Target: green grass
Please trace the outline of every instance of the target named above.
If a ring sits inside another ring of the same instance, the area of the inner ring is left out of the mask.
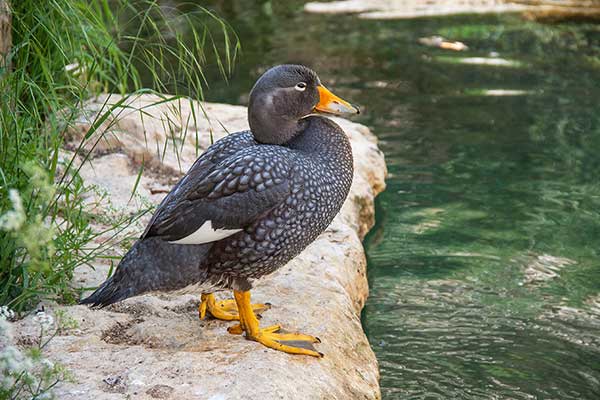
[[[69,303],[76,300],[78,293],[70,286],[74,268],[103,256],[115,245],[117,234],[148,210],[118,218],[109,228],[111,239],[96,244],[95,239],[108,232],[94,232],[90,227],[91,217],[84,206],[83,197],[88,189],[80,177],[74,158],[63,160],[60,151],[67,130],[82,110],[85,100],[101,92],[131,93],[126,97],[146,92],[170,92],[161,100],[182,98],[181,92],[201,99],[207,83],[202,69],[207,60],[218,65],[224,77],[230,72],[240,44],[225,22],[201,7],[189,6],[185,12],[160,6],[152,0],[94,0],[14,0],[11,5],[13,24],[13,42],[7,65],[0,66],[0,304],[22,312],[49,298]],[[100,114],[80,143],[81,150],[88,140],[99,140],[94,133],[115,107],[106,107],[107,112]],[[142,78],[140,70],[147,71]]]

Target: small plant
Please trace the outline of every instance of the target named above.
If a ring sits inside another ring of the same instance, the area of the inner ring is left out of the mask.
[[[52,389],[61,381],[72,381],[72,377],[65,367],[44,357],[44,349],[59,332],[76,327],[75,322],[63,312],[56,314],[56,319],[44,311],[38,311],[34,319],[39,329],[39,335],[33,346],[25,350],[20,349],[14,345],[14,334],[12,324],[10,320],[14,318],[14,312],[3,305],[0,309],[0,370],[1,374],[0,383],[0,398],[13,400],[28,399],[44,400],[53,398]]]
[[[103,232],[96,232],[89,226],[94,217],[86,211],[84,198],[88,190],[78,172],[102,137],[107,122],[117,118],[113,113],[133,96],[143,93],[168,92],[172,95],[160,95],[157,104],[182,97],[179,92],[201,98],[203,86],[207,84],[202,67],[208,57],[219,66],[224,75],[229,72],[239,45],[224,22],[203,8],[191,6],[189,11],[183,12],[153,0],[65,0],[17,0],[10,2],[13,26],[13,44],[5,65],[0,65],[0,304],[8,305],[17,312],[33,308],[39,301],[50,297],[67,303],[75,301],[79,295],[70,285],[75,267],[88,264],[97,257],[110,257],[106,251],[118,244],[119,233],[141,216],[147,209],[114,220]],[[73,153],[67,153],[62,149],[67,131],[83,112],[85,99],[103,92],[123,93],[132,92],[111,106],[105,104],[104,111],[97,116]]]

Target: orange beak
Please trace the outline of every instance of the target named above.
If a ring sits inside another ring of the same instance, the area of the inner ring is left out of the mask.
[[[317,111],[334,114],[341,114],[346,113],[359,114],[360,110],[355,106],[344,100],[335,95],[322,85],[317,86],[320,98],[319,103],[315,106],[315,110]]]

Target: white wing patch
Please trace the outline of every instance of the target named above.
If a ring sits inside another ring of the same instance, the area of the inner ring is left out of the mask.
[[[213,242],[227,237],[241,231],[243,229],[212,229],[212,222],[209,220],[204,223],[201,227],[191,234],[185,237],[175,241],[170,241],[170,243],[177,244],[200,244]]]

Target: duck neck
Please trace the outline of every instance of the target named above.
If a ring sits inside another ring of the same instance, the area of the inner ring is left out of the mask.
[[[271,117],[265,120],[253,118],[250,114],[249,119],[250,128],[255,139],[259,142],[265,144],[270,144],[283,145],[291,140],[303,131],[305,126],[304,122],[296,120],[290,120],[285,118]]]
[[[300,151],[304,153],[330,162],[337,163],[347,159],[351,159],[351,148],[348,138],[338,125],[326,117],[318,116],[313,115],[302,119],[304,126],[303,131],[287,143],[286,146]]]

